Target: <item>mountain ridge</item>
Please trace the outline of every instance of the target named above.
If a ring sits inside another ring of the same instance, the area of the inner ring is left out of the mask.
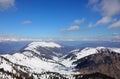
[[[46,72],[55,72],[60,74],[63,75],[64,79],[68,77],[68,79],[78,79],[79,78],[74,78],[74,75],[81,74],[81,72],[84,72],[80,70],[82,69],[81,68],[77,68],[78,64],[79,66],[80,61],[78,61],[79,60],[83,58],[84,59],[86,59],[89,55],[92,58],[91,56],[98,55],[102,53],[108,53],[109,50],[109,54],[112,55],[111,51],[112,52],[113,52],[117,54],[119,54],[120,53],[119,51],[120,49],[118,48],[112,48],[100,47],[92,48],[88,47],[83,49],[77,49],[70,51],[69,50],[69,54],[64,56],[63,57],[55,55],[54,55],[55,53],[58,54],[57,52],[54,52],[53,47],[56,48],[55,46],[52,46],[52,50],[50,45],[50,48],[45,46],[46,45],[40,46],[42,45],[38,45],[37,48],[33,46],[33,48],[26,49],[31,44],[33,44],[34,43],[30,43],[30,44],[28,44],[26,48],[22,49],[22,51],[15,53],[11,55],[8,54],[4,55],[0,55],[3,57],[7,59],[9,59],[9,61],[15,64],[19,64],[17,65],[28,67],[28,74],[30,78],[31,76],[35,78],[36,79],[41,78],[39,74],[39,77],[36,77],[36,75],[41,73],[45,72],[46,75],[43,76],[49,75],[50,77],[50,74],[46,74]],[[97,72],[99,71],[94,71],[96,72],[88,73],[83,73],[86,74],[92,74]],[[64,46],[61,46],[57,45],[60,46],[56,49],[59,49]],[[116,77],[114,78],[118,79],[119,76],[118,74],[118,77],[114,76],[111,77]],[[104,74],[110,76],[112,75],[106,74],[102,72],[102,74]],[[22,68],[18,68],[18,72],[20,69]],[[60,76],[58,77],[61,79],[62,79],[63,77],[61,78],[60,77]],[[44,57],[48,55],[49,55],[48,57]],[[73,54],[69,56],[68,55],[70,54]],[[53,43],[56,45],[58,44]],[[81,61],[81,62],[85,62],[83,61]],[[48,43],[47,41],[46,44]],[[43,50],[45,51],[40,51]],[[105,60],[107,59],[102,59]],[[25,72],[20,72],[23,73]],[[37,41],[36,43],[38,43]],[[41,43],[40,41],[39,43]],[[49,46],[48,44],[47,46]],[[39,51],[38,49],[39,47]],[[112,61],[111,59],[110,61]],[[87,70],[83,70],[85,71]],[[70,77],[71,74],[71,78]],[[46,77],[45,79],[47,79]]]

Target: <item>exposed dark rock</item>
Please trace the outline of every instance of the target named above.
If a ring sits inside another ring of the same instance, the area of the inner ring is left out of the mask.
[[[81,73],[86,74],[94,73],[95,72],[99,72],[105,74],[109,76],[116,77],[114,78],[119,79],[120,77],[120,73],[119,75],[120,71],[120,67],[119,69],[120,63],[120,54],[112,51],[112,52],[108,50],[110,49],[104,49],[102,50],[98,50],[98,54],[97,52],[96,54],[85,57],[74,62],[73,63],[73,64],[77,64],[75,68]]]

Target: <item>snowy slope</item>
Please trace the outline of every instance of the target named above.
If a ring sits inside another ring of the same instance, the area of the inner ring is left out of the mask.
[[[120,48],[109,48],[103,47],[89,48],[91,47],[88,48],[88,47],[81,50],[79,49],[76,49],[69,52],[71,53],[65,56],[61,59],[61,63],[65,65],[66,67],[70,68],[74,68],[75,65],[73,65],[73,62],[78,60],[79,59],[84,58],[82,57],[86,57],[90,55],[91,55],[102,52],[102,51],[106,51],[106,49],[110,50],[112,53],[112,51],[118,53],[120,53]]]
[[[33,72],[36,73],[40,73],[46,71],[59,71],[59,72],[66,69],[61,63],[57,62],[58,59],[59,61],[59,59],[54,51],[52,51],[48,48],[59,48],[63,47],[58,44],[53,42],[33,42],[31,43],[27,46],[26,45],[26,49],[25,47],[22,52],[19,52],[12,55],[7,54],[5,55],[1,55],[4,57],[10,60],[11,62],[21,65],[31,68],[30,72],[33,73]],[[1,67],[3,66],[2,64]],[[52,58],[49,58],[50,57]]]
[[[33,70],[30,72],[42,73],[40,72],[49,71],[57,71],[62,70],[62,67],[64,70],[64,66],[61,65],[51,60],[42,60],[37,57],[30,57],[23,55],[25,54],[18,53],[16,53],[12,55],[3,55],[4,57],[8,59],[14,63],[26,66],[31,68]]]
[[[23,79],[25,76],[26,74],[26,76],[30,74],[31,68],[29,67],[18,64],[11,61],[5,57],[4,56],[0,56],[0,78],[7,79],[14,79],[12,78],[17,79],[18,79],[18,76],[20,79],[20,75]]]
[[[120,48],[109,48],[109,49],[114,51],[115,52],[120,53]]]
[[[12,70],[14,74],[15,70],[14,72],[13,70],[12,64],[13,65],[12,63],[8,61],[4,58],[1,56],[0,57],[0,68],[2,68],[6,71],[12,72]]]
[[[26,50],[31,49],[36,49],[38,47],[42,47],[55,48],[56,47],[57,48],[61,48],[62,46],[56,43],[52,42],[33,42],[31,43],[30,43],[26,49]]]
[[[16,53],[12,55],[3,55],[3,56],[11,61],[11,62],[25,66],[29,67],[33,70],[30,72],[42,73],[40,72],[50,71],[54,72],[55,70],[55,72],[66,73],[66,71],[70,71],[70,74],[75,65],[73,65],[73,62],[78,60],[79,59],[80,59],[87,56],[98,53],[100,53],[100,51],[104,51],[104,50],[108,49],[112,51],[113,51],[117,50],[115,51],[120,52],[119,49],[120,48],[109,48],[101,47],[97,47],[95,48],[85,48],[81,50],[77,49],[70,51],[70,55],[72,52],[72,55],[65,59],[65,58],[67,55],[61,58],[60,58],[53,56],[53,59],[49,59],[43,58],[42,59],[33,55],[31,55],[31,52],[27,52],[26,54],[26,52],[22,53]]]
[[[120,48],[114,48],[98,47],[94,48],[88,47],[81,50],[82,49],[76,49],[69,52],[69,54],[62,57],[59,57],[55,51],[52,49],[51,51],[51,48],[57,48],[59,49],[64,47],[56,43],[52,42],[33,42],[29,44],[23,49],[23,50],[14,54],[10,55],[9,54],[3,55],[0,56],[0,69],[2,69],[2,68],[6,71],[8,71],[15,74],[16,72],[20,71],[25,72],[30,74],[34,74],[35,79],[39,79],[39,78],[48,79],[43,77],[47,76],[45,75],[41,76],[42,72],[46,74],[47,71],[48,76],[55,74],[64,74],[65,76],[66,77],[70,79],[71,74],[78,74],[75,72],[73,72],[76,65],[72,63],[84,57],[98,53],[101,53],[103,51],[108,51],[105,49],[109,49],[111,52],[113,51],[117,53],[120,53]],[[74,79],[72,76],[71,79]],[[38,78],[38,74],[40,77]],[[9,59],[8,61],[6,60]],[[13,68],[15,67],[16,69]]]
[[[56,57],[60,55],[60,53],[55,51],[57,50],[61,50],[62,46],[56,43],[52,42],[33,42],[29,44],[25,47],[25,48],[21,50],[21,53],[23,53],[28,56],[32,56],[35,55],[39,57],[40,58],[53,59],[53,57]]]

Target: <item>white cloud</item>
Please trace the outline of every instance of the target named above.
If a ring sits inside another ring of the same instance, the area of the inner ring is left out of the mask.
[[[104,24],[110,23],[112,21],[111,17],[103,17],[95,23],[94,24],[92,23],[88,24],[88,28],[90,28]]]
[[[90,28],[94,27],[94,24],[93,23],[89,23],[88,26],[88,28]]]
[[[97,21],[95,25],[107,24],[108,23],[111,21],[111,17],[103,17],[103,18]]]
[[[15,6],[15,0],[0,0],[0,10],[6,10],[11,8]]]
[[[114,16],[120,14],[120,0],[89,0],[88,6],[90,7],[95,11],[99,13],[102,17],[102,18],[95,23],[93,24],[91,24],[91,23],[87,26],[90,27],[98,26],[102,24],[107,24],[113,23],[109,27],[110,28],[115,28],[119,27],[119,22],[116,22],[117,21],[117,17]],[[114,22],[116,23],[114,23],[113,22]]]
[[[29,38],[0,38],[0,42],[3,41],[42,41],[42,39]]]
[[[101,7],[101,12],[104,12],[101,14],[108,16],[113,16],[119,13],[120,13],[120,0],[103,0],[102,5],[101,3],[102,9]]]
[[[31,24],[33,22],[29,20],[26,20],[21,23],[24,25]]]
[[[79,30],[81,28],[78,26],[70,26],[69,28],[63,29],[62,28],[61,32],[74,31]]]
[[[114,33],[110,36],[112,36],[112,40],[116,42],[120,42],[120,34],[118,33]]]
[[[0,33],[0,42],[3,41],[41,41],[42,39],[38,38],[34,38],[30,37],[32,38],[28,37],[23,37],[18,35],[12,34],[8,34]]]
[[[18,37],[14,34],[9,34],[1,33],[0,36],[0,41],[16,41],[16,38],[14,37]]]
[[[120,42],[120,34],[119,33],[115,33],[107,35],[102,34],[104,35],[101,35],[94,36],[88,37],[51,37],[53,38],[49,37],[47,37],[43,38],[45,37],[38,38],[28,37],[24,37],[13,34],[2,34],[4,33],[0,34],[0,42],[3,41],[111,41]]]
[[[110,24],[108,28],[110,29],[115,28],[116,28],[120,27],[120,19],[119,21],[115,21],[117,22],[111,24],[111,26]]]
[[[89,5],[91,5],[96,3],[100,0],[89,0],[88,6]]]
[[[95,0],[97,1],[93,0],[89,0],[89,1],[88,5],[95,11],[99,12],[102,16],[113,16],[120,13],[120,0]]]
[[[78,19],[74,20],[75,25],[76,24],[80,24],[84,22],[85,20],[83,17],[82,19]]]
[[[119,33],[114,33],[111,35],[116,36],[120,35]]]
[[[120,34],[118,33],[113,33],[113,36],[115,39],[120,39]],[[119,40],[119,41],[120,41],[120,40]]]

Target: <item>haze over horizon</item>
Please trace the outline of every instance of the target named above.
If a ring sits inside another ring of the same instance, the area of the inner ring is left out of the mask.
[[[5,41],[28,41],[26,40],[32,41],[45,40],[50,41],[52,40],[57,41],[55,40],[62,41],[111,41],[120,42],[120,0],[0,0],[0,40]]]

